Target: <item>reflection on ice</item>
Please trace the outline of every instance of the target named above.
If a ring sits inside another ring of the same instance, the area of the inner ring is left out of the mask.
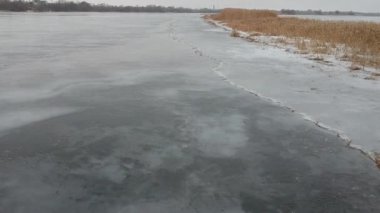
[[[0,131],[7,130],[13,128],[19,127],[24,125],[38,121],[44,120],[50,118],[72,113],[78,110],[77,108],[39,108],[37,109],[32,109],[16,111],[4,112],[4,113],[0,111]]]
[[[206,153],[208,155],[218,157],[231,157],[237,152],[239,148],[243,147],[246,143],[248,139],[245,132],[244,123],[244,117],[237,114],[231,115],[221,115],[217,117],[201,117],[194,120],[195,126],[196,124],[195,130],[197,137],[199,145],[199,149]]]

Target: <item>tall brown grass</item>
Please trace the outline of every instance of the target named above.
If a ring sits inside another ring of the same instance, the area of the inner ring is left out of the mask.
[[[300,38],[312,41],[313,51],[320,51],[327,54],[329,48],[336,47],[339,45],[344,46],[345,56],[354,63],[359,65],[380,68],[380,24],[367,22],[330,21],[326,21],[303,19],[291,17],[279,17],[275,11],[263,10],[227,9],[219,13],[209,16],[209,18],[226,23],[230,27],[237,30],[249,32],[258,32],[272,36],[282,36],[299,39]],[[305,45],[301,42],[300,47],[305,49]]]

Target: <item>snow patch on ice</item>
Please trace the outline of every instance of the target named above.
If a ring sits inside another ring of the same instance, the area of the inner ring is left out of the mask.
[[[251,87],[254,87],[254,85],[248,87],[238,81],[236,81],[223,72],[227,72],[228,68],[223,69],[224,63],[220,60],[211,56],[205,55],[217,63],[212,70],[216,74],[222,79],[235,87],[243,90],[263,99],[285,108],[296,114],[297,114],[305,120],[313,123],[318,127],[336,134],[336,136],[344,141],[348,147],[359,150],[373,160],[376,160],[376,154],[378,150],[373,147],[378,147],[377,143],[380,141],[368,141],[376,135],[376,130],[371,129],[375,131],[371,137],[368,137],[366,142],[358,141],[358,137],[363,133],[359,130],[351,131],[355,125],[351,124],[344,124],[348,121],[350,122],[355,121],[361,125],[362,120],[356,120],[353,118],[338,117],[345,114],[330,115],[334,118],[326,120],[330,123],[343,123],[343,125],[336,125],[343,128],[341,129],[334,128],[335,125],[330,125],[315,118],[315,114],[304,113],[299,111],[298,107],[302,105],[302,101],[297,104],[297,99],[294,100],[290,98],[280,99],[288,101],[285,103],[275,98],[264,95]],[[348,63],[339,61],[332,56],[329,57],[323,56],[327,58],[325,64],[323,60],[321,62],[310,59],[311,72],[312,70],[314,72],[318,70],[322,72],[330,71],[334,70],[334,74],[330,73],[326,73],[327,78],[340,77],[336,81],[342,80],[340,84],[342,90],[349,91],[356,89],[360,90],[360,92],[371,91],[377,91],[379,88],[379,83],[363,80],[365,75],[370,75],[373,71],[368,69],[361,72],[358,72],[354,75],[360,75],[360,78],[353,78],[352,74],[347,71]],[[372,97],[370,102],[365,103],[367,99],[363,99],[363,102],[359,103],[355,102],[359,98],[354,99],[351,104],[345,107],[349,108],[352,107],[358,110],[364,107],[366,112],[375,109],[370,104],[379,102],[376,97]],[[267,36],[259,36],[264,47],[267,46],[271,48],[277,48],[280,47],[272,44],[272,39]],[[211,20],[207,20],[208,22],[227,31],[232,31],[232,29],[223,24],[223,23]],[[295,52],[294,48],[290,50],[283,47],[286,60],[292,58]],[[323,94],[329,91],[327,89],[324,93],[318,94],[322,102],[325,98],[328,104],[332,95],[335,98],[334,94]],[[237,31],[243,39],[249,39],[250,35],[245,32]],[[355,136],[356,142],[358,144],[354,144],[352,139],[347,133],[346,135],[347,129],[350,134]],[[358,145],[363,143],[365,144],[372,143],[369,147]],[[345,105],[338,102],[336,107],[341,107]],[[335,70],[345,71],[338,75]],[[279,51],[268,51],[273,55]],[[322,81],[321,80],[319,74],[314,77],[319,76],[316,80]],[[294,58],[296,60],[300,60],[300,55]],[[290,106],[296,101],[296,107]],[[280,94],[285,95],[290,92],[288,91]],[[302,58],[312,57],[311,55],[307,55]],[[317,62],[322,64],[320,66],[316,66]],[[346,95],[347,96],[351,95],[348,91]],[[328,68],[332,65],[337,67]],[[344,97],[342,100],[346,102],[347,101]],[[317,88],[313,90],[320,92]],[[262,50],[259,54],[263,54]],[[293,87],[288,85],[285,89],[288,87]],[[328,111],[326,113],[334,113]],[[296,77],[303,77],[297,75]],[[320,110],[324,110],[322,107]],[[308,105],[303,105],[304,107]]]

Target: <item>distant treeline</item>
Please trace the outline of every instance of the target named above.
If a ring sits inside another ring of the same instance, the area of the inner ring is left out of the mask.
[[[0,0],[0,11],[7,11],[22,12],[26,11],[45,12],[51,11],[54,12],[141,12],[178,13],[208,13],[217,12],[216,10],[206,9],[193,9],[178,7],[165,7],[152,5],[143,7],[137,6],[114,6],[103,4],[91,4],[85,1],[79,2],[74,2],[70,1],[60,0],[56,2],[49,2],[41,0],[26,1],[20,0]]]
[[[313,10],[304,10],[306,11],[296,10],[284,9],[280,11],[280,14],[287,15],[343,15],[356,16],[354,15],[361,16],[380,16],[380,13],[365,13],[350,11],[331,11]]]

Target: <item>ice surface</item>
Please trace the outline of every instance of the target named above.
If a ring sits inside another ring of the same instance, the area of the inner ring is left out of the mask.
[[[61,103],[47,106],[44,100],[86,87],[98,88],[113,85],[125,85],[134,83],[153,73],[133,72],[134,68],[138,69],[142,65],[131,62],[145,53],[137,48],[133,54],[122,46],[118,46],[113,43],[125,42],[126,36],[134,37],[134,30],[140,29],[150,23],[125,26],[121,23],[112,25],[94,22],[91,16],[79,14],[89,25],[83,28],[75,25],[69,16],[51,16],[49,21],[43,16],[37,14],[15,17],[4,12],[1,21],[3,26],[13,26],[2,29],[0,72],[1,76],[0,83],[0,116],[3,121],[0,130],[7,129],[65,113],[74,112],[69,103]],[[215,64],[213,71],[233,85],[268,100],[295,111],[301,116],[318,124],[318,126],[336,131],[344,138],[349,137],[353,143],[371,152],[380,151],[380,123],[380,85],[378,81],[370,81],[353,77],[346,67],[325,65],[288,53],[283,50],[259,44],[249,43],[239,39],[227,38],[229,32],[205,23],[195,30],[171,24],[171,37],[189,46],[198,56],[207,58]],[[113,72],[108,72],[107,61],[118,60],[126,62],[113,67]],[[105,33],[98,35],[92,32],[96,23],[106,27]],[[104,15],[101,20],[105,23],[112,21],[120,17]],[[39,33],[34,29],[43,27],[47,31]],[[51,24],[58,20],[65,24],[59,26]],[[151,43],[152,48],[159,47],[158,43]],[[12,105],[22,103],[23,107],[16,107]],[[31,27],[37,23],[42,26]],[[199,22],[198,16],[193,22]],[[137,43],[133,46],[145,45]],[[128,63],[128,71],[124,68]],[[119,34],[111,33],[118,30]],[[26,108],[31,107],[30,113]],[[82,51],[77,51],[79,46]]]
[[[79,110],[83,107],[73,106],[72,103],[58,100],[68,95],[77,96],[82,95],[81,91],[120,85],[128,85],[138,82],[146,76],[154,76],[156,73],[136,72],[134,71],[143,65],[132,61],[144,54],[144,50],[139,51],[137,47],[144,45],[136,42],[132,48],[137,49],[131,52],[129,47],[124,47],[130,43],[125,41],[127,36],[131,38],[136,36],[134,32],[150,23],[146,21],[126,26],[122,23],[110,25],[106,24],[121,19],[118,15],[75,13],[71,14],[63,13],[58,15],[33,13],[0,13],[0,43],[2,47],[0,51],[0,133],[4,131],[31,123],[74,112]],[[104,27],[104,32],[100,34],[96,32],[98,24]],[[113,63],[111,73],[109,63]],[[74,20],[80,20],[84,25]],[[120,60],[115,65],[114,60]],[[150,45],[155,48],[157,44]],[[93,17],[101,17],[99,20]]]
[[[219,52],[209,44],[202,42],[198,45],[202,47],[204,52],[218,59],[223,65],[216,70],[217,74],[235,86],[282,106],[288,108],[301,116],[305,119],[313,122],[320,127],[334,132],[349,144],[365,151],[373,158],[375,153],[380,151],[380,110],[380,82],[376,80],[372,81],[360,78],[360,73],[356,74],[350,72],[344,64],[334,60],[332,64],[324,64],[309,60],[304,57],[290,53],[278,48],[259,43],[250,43],[240,39],[224,43],[223,51]],[[228,36],[229,27],[224,27],[220,24],[215,25],[225,28],[227,32],[210,31],[210,43],[217,42],[221,35]]]
[[[309,95],[317,92],[329,97],[322,85],[331,91],[330,82],[324,82],[327,76],[357,86],[359,92],[373,88],[360,79],[352,80],[344,72],[323,66],[284,52],[229,37],[228,32],[205,23],[198,14],[70,13],[0,13],[0,161],[0,212],[80,212],[87,213],[144,212],[186,213],[205,212],[211,213],[228,212],[342,212],[379,212],[379,196],[380,178],[378,169],[358,151],[349,149],[331,132],[319,128],[326,126],[318,121],[319,127],[305,119],[315,122],[313,114],[300,110]],[[355,105],[349,109],[354,112],[371,109],[366,104],[360,108]],[[321,108],[313,107],[315,111],[325,108],[330,100],[320,100]],[[284,97],[302,98],[304,102],[285,99]],[[278,89],[293,90],[296,84],[294,95]],[[314,79],[318,85],[305,85]],[[289,101],[302,104],[294,107]]]
[[[44,108],[32,109],[30,108],[22,110],[17,110],[13,111],[7,110],[8,112],[4,113],[0,113],[0,121],[1,119],[0,127],[0,131],[22,126],[26,124],[46,119],[53,117],[71,113],[72,113],[78,110],[74,108],[57,108],[52,107],[48,108]]]

